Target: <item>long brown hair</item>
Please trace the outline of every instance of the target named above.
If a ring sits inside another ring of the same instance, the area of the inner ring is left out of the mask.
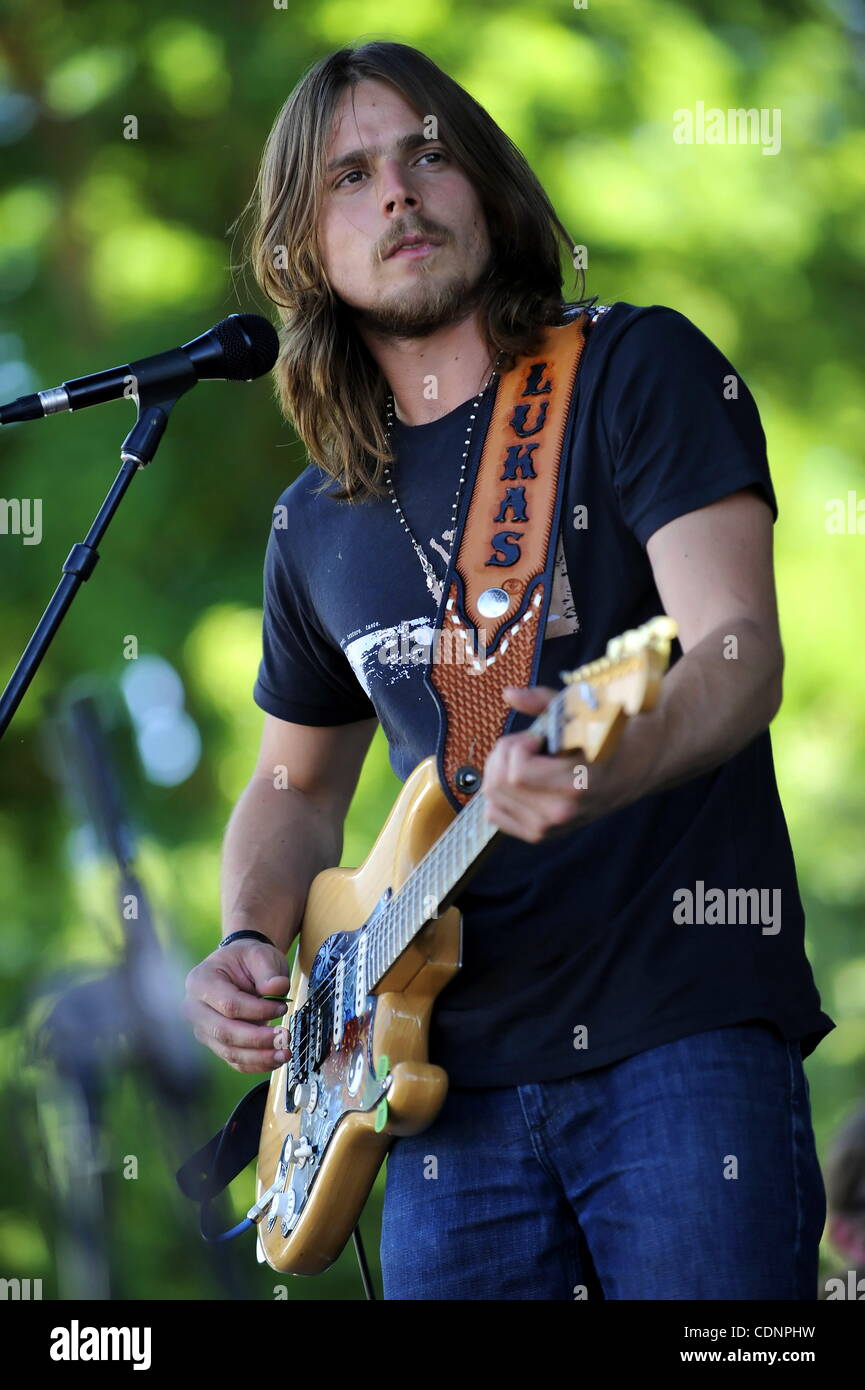
[[[278,114],[265,146],[254,192],[245,212],[255,211],[255,226],[246,249],[259,287],[278,308],[282,322],[280,355],[275,368],[276,391],[283,412],[293,423],[310,456],[339,486],[331,495],[352,501],[385,494],[384,467],[394,461],[388,449],[384,418],[387,382],[352,321],[351,311],[331,288],[320,255],[316,229],[325,181],[325,160],[335,112],[345,89],[371,77],[389,82],[420,113],[437,113],[439,136],[473,184],[486,216],[492,250],[491,271],[479,294],[478,315],[492,357],[501,352],[500,370],[509,370],[517,356],[534,351],[544,326],[562,321],[561,245],[572,257],[573,243],[525,158],[479,103],[423,53],[399,42],[372,42],[356,49],[344,48],[317,62],[301,79]],[[585,290],[584,271],[579,269],[581,294]]]

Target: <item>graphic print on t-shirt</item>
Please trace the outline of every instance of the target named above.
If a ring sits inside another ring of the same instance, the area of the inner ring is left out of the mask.
[[[435,623],[435,614],[406,618],[395,624],[381,625],[373,620],[362,629],[356,629],[343,638],[341,645],[365,694],[372,700],[374,685],[380,681],[389,685],[396,681],[409,679],[413,671],[422,670],[429,663]],[[557,544],[550,603],[545,630],[545,639],[564,636],[579,631],[579,623],[567,570],[561,532]],[[438,553],[447,566],[450,562],[450,550],[431,537],[426,545]],[[453,530],[441,533],[441,542],[451,543],[453,539]]]
[[[373,622],[358,635],[349,634],[343,643],[343,649],[365,694],[374,701],[373,687],[379,680],[391,685],[395,681],[409,679],[413,671],[427,665],[433,635],[434,619],[423,616],[403,620],[399,624],[382,627]]]
[[[561,532],[559,532],[553,574],[550,603],[544,635],[546,639],[564,636],[578,632],[580,627],[568,573]]]

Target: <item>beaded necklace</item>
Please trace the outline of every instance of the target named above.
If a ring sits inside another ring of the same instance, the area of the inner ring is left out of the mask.
[[[385,465],[385,478],[392,503],[417,555],[424,573],[428,589],[437,604],[441,601],[444,580],[439,580],[428,557],[417,541],[400,506],[392,480],[389,466]],[[451,538],[455,533],[456,519],[465,479],[467,461],[474,424],[482,398],[497,375],[497,370],[502,356],[499,352],[489,378],[472,402],[467,433],[463,451],[459,478],[451,516]],[[394,415],[393,396],[388,391],[387,400],[387,439],[390,447]]]

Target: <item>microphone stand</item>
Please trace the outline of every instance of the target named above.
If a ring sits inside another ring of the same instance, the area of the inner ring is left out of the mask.
[[[9,726],[53,639],[83,582],[90,577],[99,559],[97,548],[137,471],[152,461],[167,425],[169,415],[177,400],[198,381],[194,366],[180,360],[174,379],[167,385],[164,378],[164,364],[139,362],[135,396],[138,412],[136,423],[123,442],[120,453],[122,467],[104,500],[84,540],[74,545],[62,568],[63,576],[21,657],[0,699],[0,739]]]

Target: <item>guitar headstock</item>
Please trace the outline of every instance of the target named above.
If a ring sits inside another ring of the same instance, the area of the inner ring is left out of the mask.
[[[662,679],[669,663],[670,645],[677,632],[676,622],[665,614],[610,640],[604,656],[571,672],[559,672],[565,686],[531,728],[545,736],[549,753],[581,752],[587,761],[599,761],[611,755],[627,717],[650,710],[658,699]]]

